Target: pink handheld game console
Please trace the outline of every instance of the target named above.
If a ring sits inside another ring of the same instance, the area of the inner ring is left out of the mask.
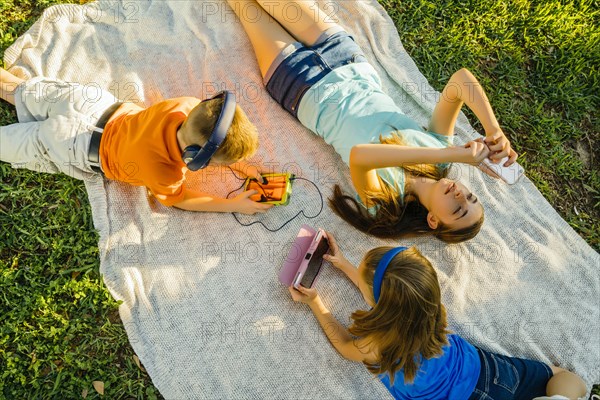
[[[321,229],[316,231],[308,225],[302,225],[300,231],[290,249],[279,275],[279,279],[282,284],[295,287],[302,286],[308,288],[312,287],[320,272],[323,261],[323,256],[329,249],[326,233]]]

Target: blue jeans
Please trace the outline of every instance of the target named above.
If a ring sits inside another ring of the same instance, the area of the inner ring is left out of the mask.
[[[545,395],[547,383],[553,375],[551,369],[545,364],[537,361],[510,357],[493,353],[477,348],[481,364],[481,370],[479,379],[470,400],[530,400],[536,397]]]
[[[298,106],[303,96],[309,88],[324,77],[335,68],[355,62],[367,62],[366,58],[360,48],[349,34],[339,28],[335,33],[328,35],[327,31],[313,46],[308,47],[296,42],[286,47],[274,61],[265,77],[266,88],[272,97],[297,119]]]

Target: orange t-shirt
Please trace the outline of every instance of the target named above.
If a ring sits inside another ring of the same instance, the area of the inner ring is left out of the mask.
[[[138,186],[146,186],[157,199],[165,206],[171,206],[183,200],[184,196],[184,175],[187,170],[177,139],[177,131],[193,108],[200,103],[199,99],[191,97],[183,97],[166,100],[138,112],[124,112],[106,125],[102,138],[100,148],[101,165],[106,177]]]

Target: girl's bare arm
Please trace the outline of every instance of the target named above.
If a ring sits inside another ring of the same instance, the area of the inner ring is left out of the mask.
[[[477,164],[483,160],[488,154],[487,146],[481,142],[471,141],[464,146],[444,148],[413,147],[388,144],[361,144],[353,147],[350,154],[350,171],[354,186],[362,201],[366,204],[368,192],[377,192],[382,190],[375,170],[379,168],[394,167],[401,167],[408,164],[431,164],[457,162]]]
[[[309,305],[313,313],[317,319],[328,339],[337,351],[345,358],[351,361],[360,362],[367,361],[372,363],[375,359],[375,355],[368,347],[363,345],[360,339],[353,338],[347,330],[330,312],[323,304],[318,295]]]
[[[517,157],[517,153],[511,148],[510,143],[502,131],[486,94],[483,88],[474,75],[468,70],[464,68],[454,73],[445,87],[435,108],[429,126],[429,131],[449,136],[453,135],[456,120],[464,103],[472,110],[483,126],[486,134],[486,142],[491,152],[490,158],[494,161],[509,155],[507,166],[513,163]]]

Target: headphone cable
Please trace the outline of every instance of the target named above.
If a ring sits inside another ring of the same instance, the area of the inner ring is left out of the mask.
[[[276,232],[280,230],[299,216],[303,214],[305,218],[310,219],[314,219],[320,215],[324,207],[324,201],[322,193],[317,185],[312,181],[308,179],[300,177],[290,178],[290,181],[299,180],[303,180],[311,183],[317,190],[319,194],[321,201],[320,209],[318,213],[313,216],[309,216],[304,213],[304,210],[301,210],[295,215],[278,228],[274,229],[269,228],[261,221],[256,221],[246,224],[241,222],[236,214],[237,213],[231,213],[239,224],[245,227],[251,226],[256,224],[260,224],[267,230],[271,232]],[[244,187],[246,179],[238,177],[230,166],[228,167],[236,179],[245,181],[241,186],[233,190],[227,194],[226,199],[228,199],[231,194],[239,190]]]

